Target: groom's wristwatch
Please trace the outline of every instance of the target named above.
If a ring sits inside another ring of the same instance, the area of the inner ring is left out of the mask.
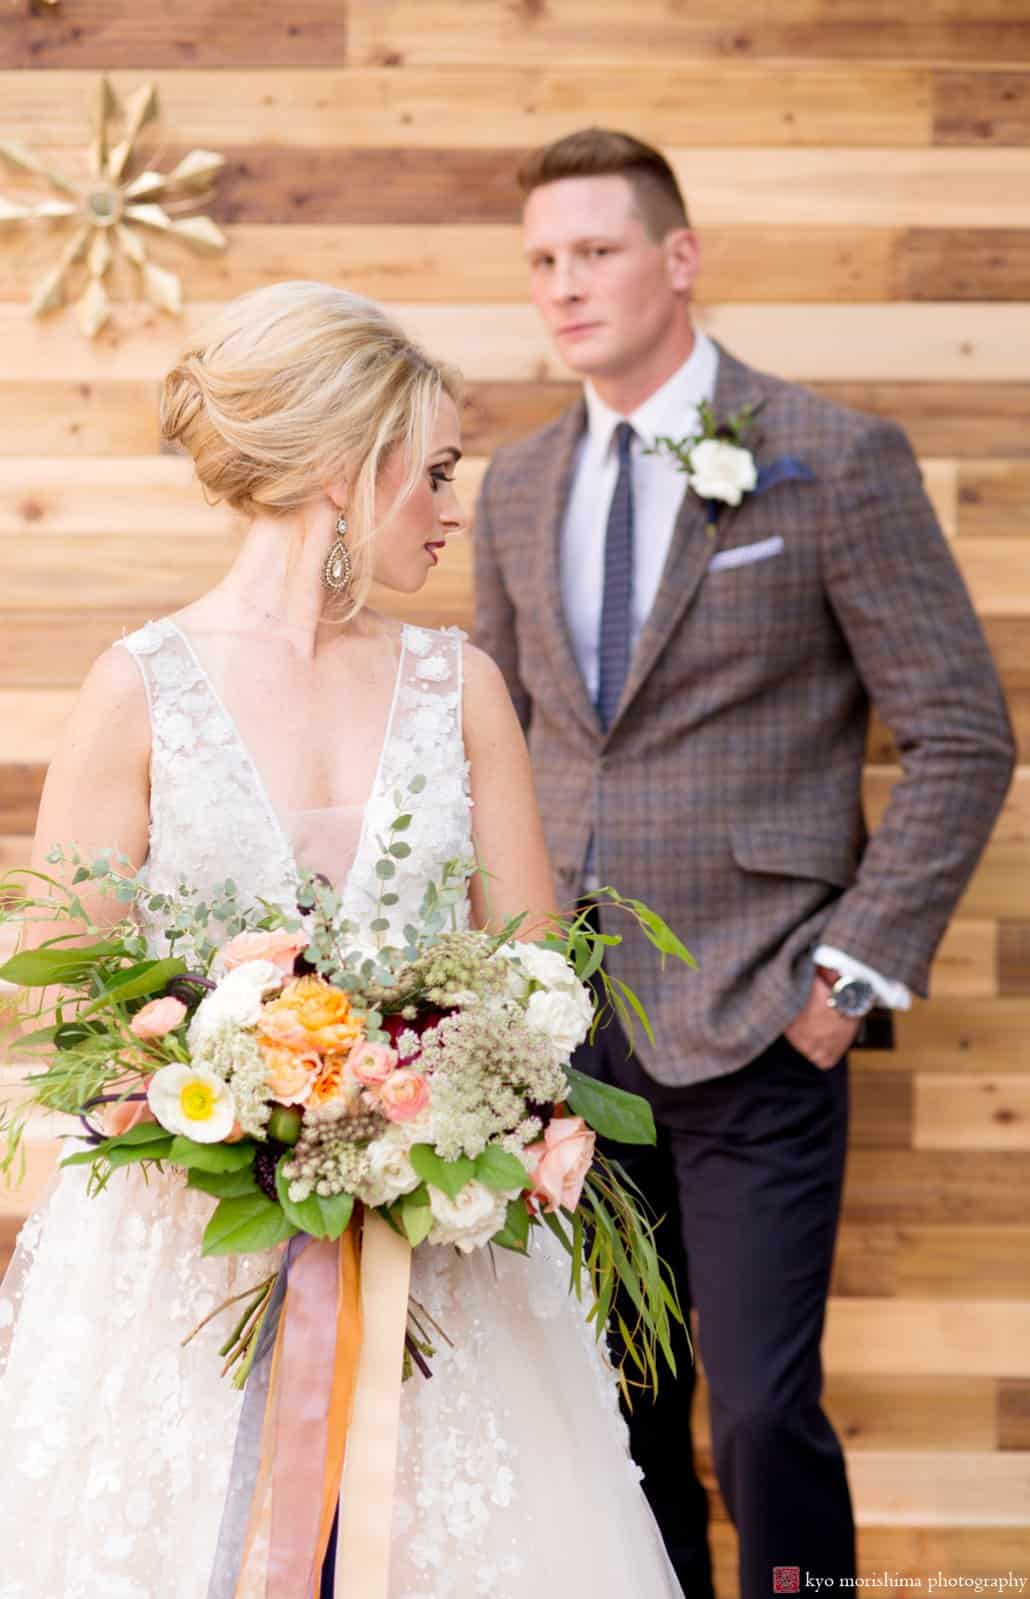
[[[816,966],[817,975],[831,988],[827,1000],[827,1005],[848,1020],[861,1020],[872,1010],[876,1002],[876,996],[872,984],[862,978],[842,976],[833,969],[822,966]]]

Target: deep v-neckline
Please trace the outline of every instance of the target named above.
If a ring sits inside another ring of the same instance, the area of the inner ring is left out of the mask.
[[[236,719],[229,710],[202,661],[191,638],[172,618],[165,618],[165,623],[179,640],[198,674],[209,697],[229,729],[238,755],[277,839],[285,863],[294,881],[299,880],[301,873],[294,848],[283,820],[273,802],[266,782]],[[387,752],[392,738],[398,706],[407,646],[408,623],[401,626],[400,644],[391,700],[373,781],[362,808],[362,817],[356,850],[343,882],[335,885],[342,901],[348,892],[364,854],[370,814],[381,789]],[[307,815],[344,808],[329,806],[309,808]]]

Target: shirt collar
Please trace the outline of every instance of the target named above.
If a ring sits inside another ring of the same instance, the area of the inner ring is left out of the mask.
[[[718,351],[713,341],[698,328],[690,356],[676,372],[628,417],[636,432],[650,447],[657,436],[682,437],[692,424],[700,401],[713,399],[718,365]],[[605,404],[588,383],[585,388],[588,431],[592,445],[602,457],[610,448],[615,429],[624,418]]]

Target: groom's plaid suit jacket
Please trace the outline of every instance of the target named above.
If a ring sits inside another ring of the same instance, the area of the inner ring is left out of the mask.
[[[477,642],[498,661],[527,732],[543,816],[563,901],[578,894],[590,833],[600,879],[659,910],[697,956],[699,970],[660,969],[658,957],[625,917],[608,968],[640,994],[655,1027],[656,1047],[637,1035],[644,1066],[660,1082],[683,1084],[729,1072],[758,1055],[802,1007],[811,982],[811,949],[821,939],[926,994],[930,960],[986,841],[1010,780],[1014,749],[1003,697],[982,633],[902,430],[750,369],[721,349],[714,409],[717,419],[761,401],[759,463],[790,453],[812,468],[815,483],[788,481],[723,512],[713,536],[698,497],[686,491],[657,598],[636,649],[619,711],[603,734],[572,651],[559,590],[560,531],[585,410],[581,403],[530,438],[498,451],[484,480],[476,526]],[[860,786],[871,699],[893,732],[904,771],[872,839],[863,820]],[[736,562],[711,561],[730,550],[742,552]]]

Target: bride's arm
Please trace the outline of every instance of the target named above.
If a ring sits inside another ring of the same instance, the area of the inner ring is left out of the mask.
[[[39,809],[31,862],[33,869],[63,879],[71,875],[49,863],[46,857],[56,844],[68,851],[74,846],[90,862],[105,848],[127,856],[135,869],[146,856],[149,824],[149,768],[150,734],[145,692],[136,663],[124,649],[114,647],[100,657],[89,672],[49,768]],[[125,906],[85,884],[80,898],[97,925],[110,925],[124,917]],[[55,925],[43,919],[33,922],[29,944],[69,931],[69,923]]]
[[[471,769],[472,825],[478,863],[490,876],[476,876],[471,889],[473,923],[498,930],[511,915],[529,912],[521,937],[540,937],[544,918],[557,910],[553,873],[545,839],[526,742],[500,670],[486,654],[470,645],[464,646],[464,740]]]

